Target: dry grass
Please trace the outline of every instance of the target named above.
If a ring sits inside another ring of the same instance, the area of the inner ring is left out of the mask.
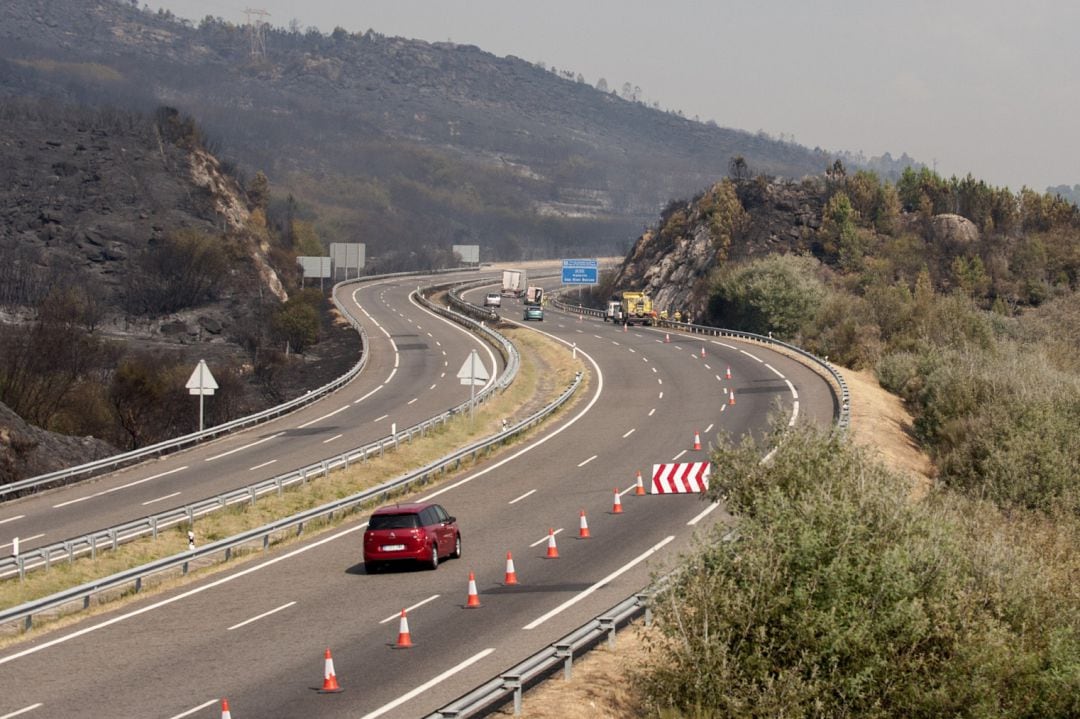
[[[390,451],[385,455],[287,490],[280,496],[261,497],[255,505],[238,505],[196,520],[194,530],[199,544],[215,541],[264,525],[269,522],[361,491],[407,473],[482,437],[498,432],[504,418],[512,423],[557,397],[571,382],[575,373],[584,367],[579,360],[574,360],[564,347],[533,332],[509,329],[505,331],[521,352],[522,362],[518,377],[507,391],[479,408],[472,423],[466,415],[457,418],[436,432]],[[13,579],[0,583],[0,607],[10,607],[184,551],[187,547],[187,525],[161,532],[157,539],[144,539],[122,545],[115,551],[101,551],[95,559],[83,558],[71,563],[55,563],[51,569],[34,571],[23,582]],[[154,579],[155,589],[174,586],[183,579]],[[294,541],[294,530],[272,540],[276,544]],[[321,523],[315,521],[305,526],[305,538]],[[336,526],[344,518],[335,514],[335,522],[321,522],[322,527]],[[560,413],[575,403],[586,392],[580,391]],[[469,466],[464,463],[458,475]],[[102,598],[112,601],[116,596]]]

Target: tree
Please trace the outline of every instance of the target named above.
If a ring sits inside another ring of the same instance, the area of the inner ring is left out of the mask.
[[[269,181],[265,173],[261,170],[258,170],[246,189],[253,208],[265,209],[270,196],[270,190]]]
[[[601,92],[607,93],[609,90],[608,83],[605,78],[602,77],[597,80],[596,89]]]
[[[749,178],[749,172],[747,163],[745,159],[742,155],[735,155],[729,161],[729,176],[734,180],[741,181]]]

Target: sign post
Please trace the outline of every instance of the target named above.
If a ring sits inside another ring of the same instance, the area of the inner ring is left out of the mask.
[[[203,431],[204,425],[204,401],[203,397],[206,395],[213,395],[215,390],[219,388],[217,383],[204,360],[201,359],[186,384],[189,394],[199,396],[199,432]]]
[[[459,379],[462,385],[470,385],[470,422],[474,420],[475,402],[475,386],[485,384],[489,378],[489,376],[476,350],[474,348],[456,375]]]

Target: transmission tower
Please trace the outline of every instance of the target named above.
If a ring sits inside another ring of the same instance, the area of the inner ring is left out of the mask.
[[[267,24],[265,18],[270,16],[270,13],[262,9],[254,8],[247,8],[244,12],[246,17],[248,33],[250,41],[250,52],[252,59],[259,60],[264,59],[266,54],[265,35],[265,29]]]

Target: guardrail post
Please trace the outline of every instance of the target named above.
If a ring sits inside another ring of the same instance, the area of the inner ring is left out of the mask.
[[[17,557],[18,570],[20,581],[25,580],[25,556],[21,555]]]
[[[135,593],[140,593],[142,586],[142,576],[136,578],[135,583],[134,589]]]
[[[97,543],[97,539],[96,535],[91,535],[90,539],[91,547],[91,558],[96,560]]]
[[[114,552],[117,548],[118,540],[118,533],[116,529],[109,529],[109,535],[111,544],[111,548]]]
[[[275,483],[278,497],[282,496],[283,492],[283,479],[279,476],[275,478]]]
[[[520,716],[522,712],[522,684],[521,675],[515,674],[502,674],[502,678],[505,688],[513,690],[513,694],[514,716]]]
[[[263,550],[265,551],[267,550],[269,546],[269,542],[270,538],[269,534],[267,534],[263,536]]]
[[[573,649],[571,643],[555,643],[555,656],[564,660],[564,681],[570,681],[572,676],[573,654]]]
[[[650,627],[652,624],[652,610],[649,601],[650,595],[647,593],[641,593],[634,595],[639,605],[643,605],[645,610],[644,617],[644,623],[646,627]]]
[[[151,528],[152,538],[156,540],[158,537],[158,520],[156,515],[152,515],[150,518],[150,524]]]
[[[187,575],[189,570],[189,563],[190,562],[186,561],[182,563],[182,575]]]
[[[189,526],[192,526],[194,523],[194,514],[193,507],[189,504],[186,508],[186,512]]]
[[[609,649],[614,649],[616,641],[616,623],[614,618],[610,617],[600,617],[598,620],[601,630],[607,633],[607,643]]]
[[[250,503],[253,508],[256,504],[256,499],[257,495],[256,491],[253,487],[249,486]]]
[[[32,618],[29,614],[24,621],[24,631],[29,632],[32,628]]]
[[[68,541],[64,541],[64,548],[67,554],[69,564],[73,561],[74,550],[72,542]]]

